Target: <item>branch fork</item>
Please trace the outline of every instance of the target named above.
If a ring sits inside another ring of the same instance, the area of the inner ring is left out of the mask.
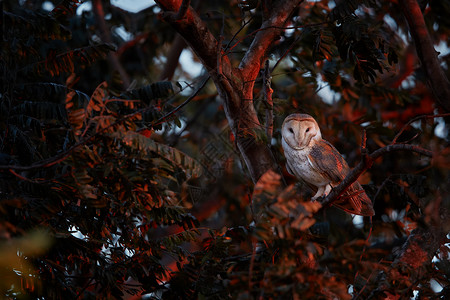
[[[255,133],[265,127],[259,120],[253,102],[253,87],[262,65],[267,58],[272,44],[280,34],[295,9],[304,0],[288,0],[280,1],[274,5],[273,9],[266,17],[261,26],[261,30],[256,33],[253,41],[240,62],[238,68],[233,67],[229,57],[223,53],[222,42],[215,38],[206,25],[194,10],[185,8],[189,1],[185,0],[155,0],[164,13],[172,13],[180,16],[184,14],[183,22],[179,22],[174,18],[165,18],[186,41],[208,71],[215,84],[219,94],[223,100],[224,110],[238,147],[252,179],[255,183],[269,169],[277,170],[277,165],[269,148],[265,142],[257,139]]]

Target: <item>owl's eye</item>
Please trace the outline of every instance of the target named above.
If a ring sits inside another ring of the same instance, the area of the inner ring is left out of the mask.
[[[310,130],[310,128],[308,128],[307,127],[306,132],[309,132]]]
[[[295,133],[294,132],[292,128],[289,128],[289,130],[291,133]]]

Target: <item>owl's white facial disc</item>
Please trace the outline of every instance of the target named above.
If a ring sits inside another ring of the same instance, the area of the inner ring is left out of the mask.
[[[282,128],[282,136],[285,142],[293,149],[300,150],[310,145],[312,140],[321,139],[321,133],[317,123],[310,115],[304,115],[294,114],[287,117],[284,122]]]

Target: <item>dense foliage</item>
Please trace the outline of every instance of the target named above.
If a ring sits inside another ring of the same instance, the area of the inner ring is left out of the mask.
[[[450,198],[449,113],[427,84],[428,78],[419,61],[399,4],[394,1],[300,1],[278,39],[271,42],[270,70],[273,107],[268,104],[265,76],[257,76],[251,100],[261,121],[273,110],[273,134],[265,127],[251,133],[269,148],[277,168],[268,171],[254,184],[230,126],[222,102],[210,77],[216,70],[195,74],[178,63],[180,53],[189,51],[156,4],[136,13],[117,8],[112,1],[2,1],[3,46],[1,50],[0,165],[0,294],[7,298],[79,299],[137,297],[144,294],[163,299],[195,298],[228,299],[264,298],[273,299],[379,299],[403,299],[415,295],[421,299],[449,297],[450,271],[448,242]],[[313,115],[320,125],[323,137],[337,147],[352,167],[360,162],[362,142],[369,153],[389,145],[406,145],[431,151],[432,159],[413,150],[386,152],[359,179],[374,204],[376,215],[372,218],[356,217],[309,200],[314,191],[285,172],[279,131],[284,117],[296,111]],[[238,65],[275,1],[191,1],[207,27],[221,43],[217,55],[227,55],[233,66]],[[419,1],[433,43],[448,47],[450,4],[445,1]],[[443,73],[449,74],[449,53],[439,55]]]

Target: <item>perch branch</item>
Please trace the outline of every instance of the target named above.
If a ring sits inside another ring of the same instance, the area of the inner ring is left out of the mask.
[[[366,138],[365,129],[363,132],[361,150],[362,157],[360,163],[353,169],[349,173],[343,181],[336,187],[321,201],[322,207],[320,210],[330,205],[340,197],[350,185],[354,183],[358,179],[361,174],[371,167],[374,161],[378,158],[388,153],[398,151],[408,151],[417,153],[429,157],[433,157],[433,152],[418,146],[396,142],[407,127],[414,122],[421,119],[432,119],[440,117],[446,117],[450,115],[450,113],[446,113],[444,114],[426,115],[418,116],[412,119],[401,128],[399,132],[394,138],[392,142],[388,145],[373,152],[369,155],[366,148]]]
[[[344,180],[327,195],[321,202],[322,206],[321,210],[326,207],[327,207],[337,200],[345,191],[348,187],[356,181],[363,172],[370,168],[375,160],[380,157],[388,153],[398,151],[409,151],[421,154],[425,156],[431,157],[433,156],[433,152],[429,150],[422,148],[418,146],[405,144],[391,144],[373,152],[369,155],[363,153],[361,161],[355,168],[351,170]]]

